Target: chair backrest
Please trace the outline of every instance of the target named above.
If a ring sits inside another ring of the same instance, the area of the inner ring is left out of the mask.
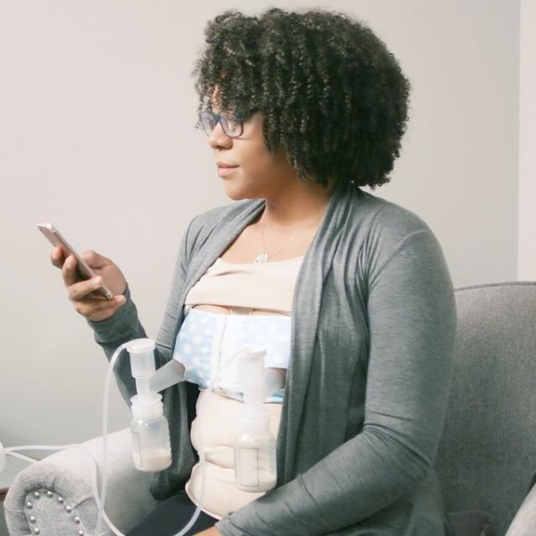
[[[478,508],[487,511],[494,518],[490,530],[491,536],[503,536],[533,483],[536,472],[536,282],[513,282],[461,287],[455,290],[458,318],[455,367],[444,430],[435,465],[441,484],[448,512]]]

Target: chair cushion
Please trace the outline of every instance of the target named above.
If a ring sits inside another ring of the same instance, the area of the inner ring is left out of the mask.
[[[487,536],[487,529],[491,521],[491,516],[487,512],[480,510],[466,510],[449,513],[449,517],[454,528],[456,536]]]

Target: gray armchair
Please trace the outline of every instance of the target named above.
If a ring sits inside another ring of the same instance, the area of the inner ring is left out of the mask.
[[[436,469],[442,485],[446,505],[458,530],[465,536],[536,536],[536,282],[513,282],[456,288],[458,312],[457,354],[452,389],[443,437],[436,460]],[[95,465],[88,453],[72,447],[50,456],[20,473],[11,486],[4,504],[7,525],[11,536],[26,536],[33,534],[61,536],[76,535],[108,536],[113,534],[104,522],[99,535],[93,535],[98,513],[93,491],[96,475]],[[109,518],[123,533],[127,532],[157,506],[149,491],[150,474],[137,471],[132,464],[129,429],[110,434],[108,441],[108,485],[106,508]],[[101,437],[85,443],[97,459],[101,458]],[[483,534],[480,527],[489,512],[491,520]]]
[[[98,535],[94,534],[98,513],[98,509],[93,490],[97,484],[96,465],[90,454],[79,448],[68,448],[52,455],[24,469],[13,482],[5,498],[4,507],[6,522],[10,536],[24,536],[39,534],[43,536],[109,536],[113,534],[104,521]],[[158,503],[150,494],[149,485],[152,474],[139,471],[134,467],[130,441],[130,430],[127,428],[108,435],[107,444],[107,471],[106,512],[110,520],[121,532],[126,533],[154,509]],[[99,465],[99,475],[102,459],[102,437],[98,437],[82,444],[92,453]],[[98,488],[100,493],[101,482],[99,477]]]
[[[443,436],[435,463],[437,473],[442,485],[446,507],[449,512],[468,509],[482,510],[491,514],[492,520],[485,536],[536,536],[536,489],[527,495],[535,483],[536,459],[536,282],[514,282],[463,287],[456,289],[458,317],[456,364]]]

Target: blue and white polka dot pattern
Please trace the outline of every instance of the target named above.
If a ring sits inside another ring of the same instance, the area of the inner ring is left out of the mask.
[[[238,379],[238,359],[235,353],[247,343],[266,348],[265,367],[288,368],[290,356],[291,317],[276,315],[235,315],[219,314],[195,309],[191,309],[186,316],[177,336],[173,357],[185,366],[185,380],[196,384],[203,388],[214,387],[230,393],[238,394],[237,398],[241,399],[240,387]],[[266,399],[266,402],[283,402],[283,389]]]

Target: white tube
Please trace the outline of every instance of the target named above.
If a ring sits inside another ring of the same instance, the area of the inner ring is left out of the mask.
[[[106,468],[107,462],[106,458],[107,434],[107,415],[109,388],[114,365],[121,352],[126,348],[127,348],[129,343],[124,343],[116,349],[109,364],[105,381],[103,404],[103,416],[102,453],[102,476],[101,493],[99,498],[98,491],[96,495],[95,495],[99,509],[98,513],[97,522],[95,529],[94,536],[98,536],[98,532],[105,512],[105,504],[107,480],[107,475]],[[118,536],[124,536],[120,532]]]
[[[10,449],[5,449],[5,454],[28,462],[32,464],[37,463],[39,460],[20,454],[13,452],[10,451]],[[19,450],[17,449],[12,449],[15,450]],[[0,472],[2,472],[1,469]]]

